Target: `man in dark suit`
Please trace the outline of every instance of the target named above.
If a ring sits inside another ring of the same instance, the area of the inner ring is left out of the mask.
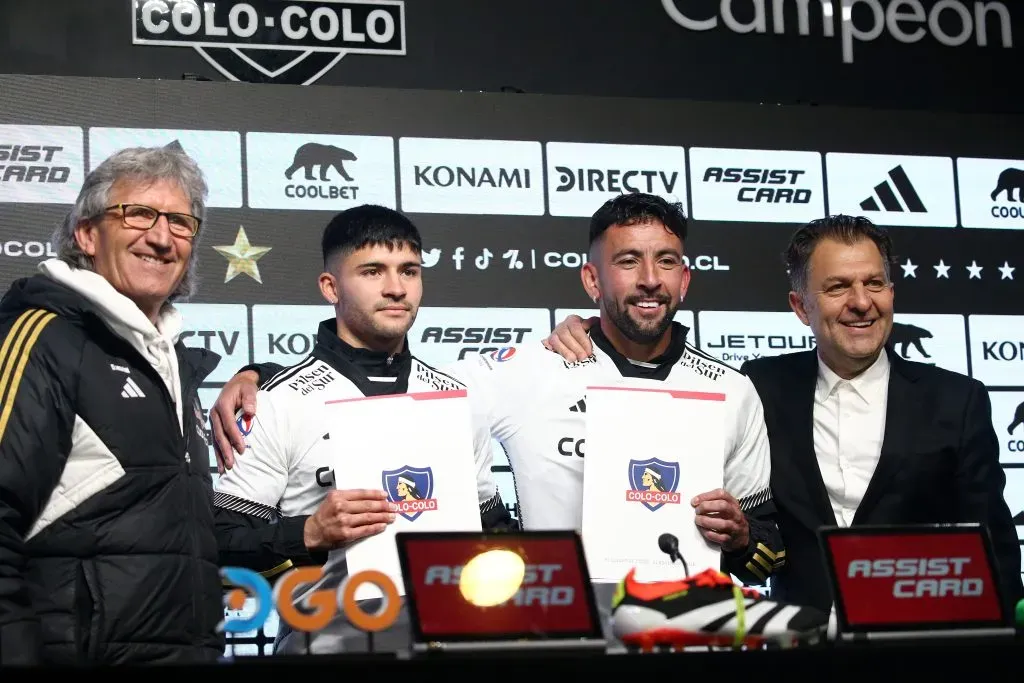
[[[790,307],[815,336],[817,349],[748,361],[740,368],[753,382],[762,400],[771,448],[771,484],[787,559],[773,575],[772,592],[775,598],[829,611],[833,602],[825,561],[816,533],[820,527],[883,524],[978,522],[987,526],[993,542],[1005,600],[1011,607],[1024,596],[1020,574],[1020,549],[1011,514],[1003,496],[1005,476],[999,462],[999,446],[991,421],[991,406],[985,387],[977,380],[929,365],[907,361],[887,346],[893,325],[892,243],[887,233],[864,218],[832,216],[803,225],[793,236],[785,254],[791,283]],[[567,357],[586,357],[585,323],[575,316],[561,323],[545,344]]]
[[[973,522],[988,525],[1008,605],[1022,598],[1019,543],[1003,491],[1005,484],[987,391],[979,381],[935,366],[906,361],[888,345],[893,322],[892,245],[887,233],[863,217],[831,216],[805,225],[793,235],[785,255],[791,284],[789,306],[814,335],[818,349],[749,361],[740,368],[754,383],[762,399],[772,452],[772,486],[789,561],[773,582],[773,597],[829,610],[833,600],[816,531],[820,526]]]

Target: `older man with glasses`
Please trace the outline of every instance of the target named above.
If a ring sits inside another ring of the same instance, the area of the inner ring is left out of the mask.
[[[224,649],[217,626],[223,615],[206,441],[196,389],[220,360],[215,354],[180,344],[181,318],[171,302],[193,292],[197,242],[205,211],[206,184],[198,165],[178,148],[130,148],[112,155],[87,176],[71,212],[53,237],[59,258],[40,263],[40,274],[13,282],[0,305],[0,665],[161,663],[215,661]]]

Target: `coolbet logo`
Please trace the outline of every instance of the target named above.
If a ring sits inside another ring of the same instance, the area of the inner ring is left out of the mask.
[[[644,461],[632,460],[628,464],[630,489],[626,490],[626,501],[639,502],[652,511],[656,511],[666,504],[679,504],[681,496],[676,490],[679,482],[679,464],[675,462],[664,461],[657,458],[652,458]]]
[[[658,195],[672,201],[685,200],[686,159],[684,147],[668,146],[549,142],[546,146],[548,212],[554,216],[573,216],[590,217],[596,208],[612,197],[629,192],[640,192]]]
[[[248,181],[250,186],[249,203],[253,208],[285,208],[315,210],[339,210],[366,203],[396,208],[396,182],[394,170],[394,139],[383,136],[301,135],[257,132],[246,135]]]
[[[905,359],[937,366],[963,374],[968,374],[968,355],[964,319],[963,315],[945,314],[930,314],[896,313],[887,345]]]
[[[543,181],[542,150],[539,142],[490,140],[415,138],[400,138],[399,150],[403,211],[428,213],[543,215]]]
[[[727,29],[738,34],[764,33],[810,35],[812,31],[828,38],[839,36],[843,63],[854,62],[854,43],[878,40],[884,34],[904,44],[917,43],[927,36],[946,47],[958,47],[973,41],[978,46],[999,45],[1003,48],[1012,48],[1012,21],[1008,6],[1002,2],[968,2],[960,0],[944,0],[926,4],[919,0],[839,0],[839,16],[835,14],[833,0],[799,0],[791,4],[791,12],[786,12],[787,0],[720,0],[717,14],[692,10],[690,0],[662,0],[663,7],[670,18],[684,28],[693,31],[705,31],[717,28],[720,21]],[[748,9],[752,3],[754,9],[752,18]],[[737,17],[737,8],[743,18]],[[709,3],[701,3],[704,9]]]
[[[805,222],[824,214],[823,180],[820,154],[813,152],[774,151],[734,149],[692,148],[690,152],[693,216],[698,219],[757,222]]]
[[[336,591],[320,589],[312,591],[300,601],[305,605],[301,610],[295,605],[300,595],[323,576],[320,567],[300,567],[283,574],[272,588],[266,579],[253,570],[237,567],[224,567],[220,569],[223,582],[238,587],[227,592],[224,606],[231,611],[245,611],[247,598],[255,600],[255,610],[246,617],[225,618],[217,628],[222,631],[235,634],[255,631],[263,625],[275,607],[281,619],[296,631],[313,632],[323,629],[330,623],[340,608],[347,620],[357,628],[364,631],[381,631],[391,627],[398,618],[401,602],[395,583],[385,574],[376,570],[361,571],[346,577]],[[376,586],[384,597],[383,604],[375,613],[365,612],[355,598],[359,588],[368,584]]]
[[[882,225],[928,227],[956,227],[955,189],[952,158],[945,157],[903,156],[868,154],[826,153],[829,212],[863,215]]]
[[[1007,392],[999,391],[989,391],[992,414],[993,429],[1000,439],[1000,462],[1004,464],[1024,464],[1024,392],[1016,391]]]
[[[894,322],[888,343],[904,358],[910,358],[909,348],[915,349],[920,356],[926,359],[932,357],[925,349],[923,340],[933,338],[932,334],[929,330],[914,325]]]
[[[382,483],[390,501],[394,504],[393,510],[411,522],[416,520],[424,512],[436,510],[438,506],[438,501],[432,497],[434,483],[431,467],[417,468],[406,466],[398,469],[382,472]]]
[[[990,228],[1024,230],[1024,160],[959,158],[957,162],[957,176],[962,225],[966,228]]]
[[[273,81],[306,85],[314,83],[347,54],[405,55],[407,51],[403,0],[302,0],[298,2],[283,2],[276,0],[251,0],[244,2],[225,0],[199,2],[195,0],[133,0],[133,44],[192,47],[229,80],[256,82]]]
[[[75,199],[83,177],[84,146],[82,129],[77,127],[0,125],[0,202],[59,203],[71,203]]]

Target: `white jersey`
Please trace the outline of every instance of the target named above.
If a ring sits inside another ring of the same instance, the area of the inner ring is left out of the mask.
[[[540,346],[518,347],[512,354],[498,352],[463,361],[450,369],[477,399],[473,407],[484,412],[479,419],[490,424],[491,434],[505,448],[512,470],[519,507],[519,517],[524,529],[581,529],[585,443],[586,388],[625,376],[641,376],[662,381],[671,389],[725,393],[726,423],[724,465],[724,488],[739,501],[744,512],[769,501],[770,452],[761,401],[748,377],[685,342],[686,328],[677,324],[672,346],[662,365],[636,364],[619,355],[600,334],[593,335],[593,356],[572,364]],[[631,428],[628,420],[623,419],[623,429]]]
[[[238,424],[246,442],[246,452],[235,459],[235,465],[220,477],[215,487],[214,503],[217,507],[244,513],[268,520],[313,514],[331,488],[346,489],[345,482],[335,482],[329,463],[328,443],[331,439],[344,441],[344,428],[335,431],[324,414],[326,401],[367,396],[366,378],[349,377],[314,352],[305,360],[278,373],[258,391],[255,415],[249,421],[239,417]],[[463,383],[411,356],[405,393],[415,393],[466,389]],[[491,470],[492,458],[490,437],[483,425],[474,436],[479,501],[483,503],[493,500],[496,490]],[[395,382],[393,378],[368,378],[370,382]]]

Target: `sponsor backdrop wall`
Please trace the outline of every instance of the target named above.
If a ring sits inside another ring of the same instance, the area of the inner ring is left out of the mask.
[[[310,350],[317,323],[333,314],[317,292],[320,230],[336,211],[368,201],[405,211],[420,225],[425,241],[425,304],[409,336],[414,350],[429,362],[439,363],[499,348],[535,343],[569,312],[591,312],[578,277],[586,257],[588,218],[604,200],[622,191],[649,191],[682,202],[693,221],[686,250],[694,281],[679,316],[702,349],[736,366],[748,358],[813,348],[813,336],[786,307],[787,283],[780,253],[796,225],[828,213],[862,214],[892,228],[897,252],[895,345],[902,356],[977,377],[989,387],[1007,482],[1006,495],[1024,538],[1024,128],[1012,117],[549,96],[18,76],[2,76],[0,107],[0,287],[33,272],[37,262],[53,253],[46,242],[75,197],[85,172],[119,147],[178,143],[197,159],[209,178],[211,210],[198,242],[200,293],[184,306],[188,344],[211,348],[224,358],[200,396],[207,408],[236,369],[252,361],[295,362]],[[498,484],[514,512],[514,488],[507,462],[497,448]],[[259,635],[239,653],[267,646]]]
[[[0,5],[0,23],[6,30],[0,45],[0,69],[7,73],[136,78],[180,79],[184,75],[221,81],[497,91],[507,87],[532,93],[664,97],[759,102],[835,104],[987,112],[1024,112],[1024,94],[1018,86],[1024,26],[1024,4],[1016,0],[524,0],[501,2],[474,0],[163,0],[4,0]]]

